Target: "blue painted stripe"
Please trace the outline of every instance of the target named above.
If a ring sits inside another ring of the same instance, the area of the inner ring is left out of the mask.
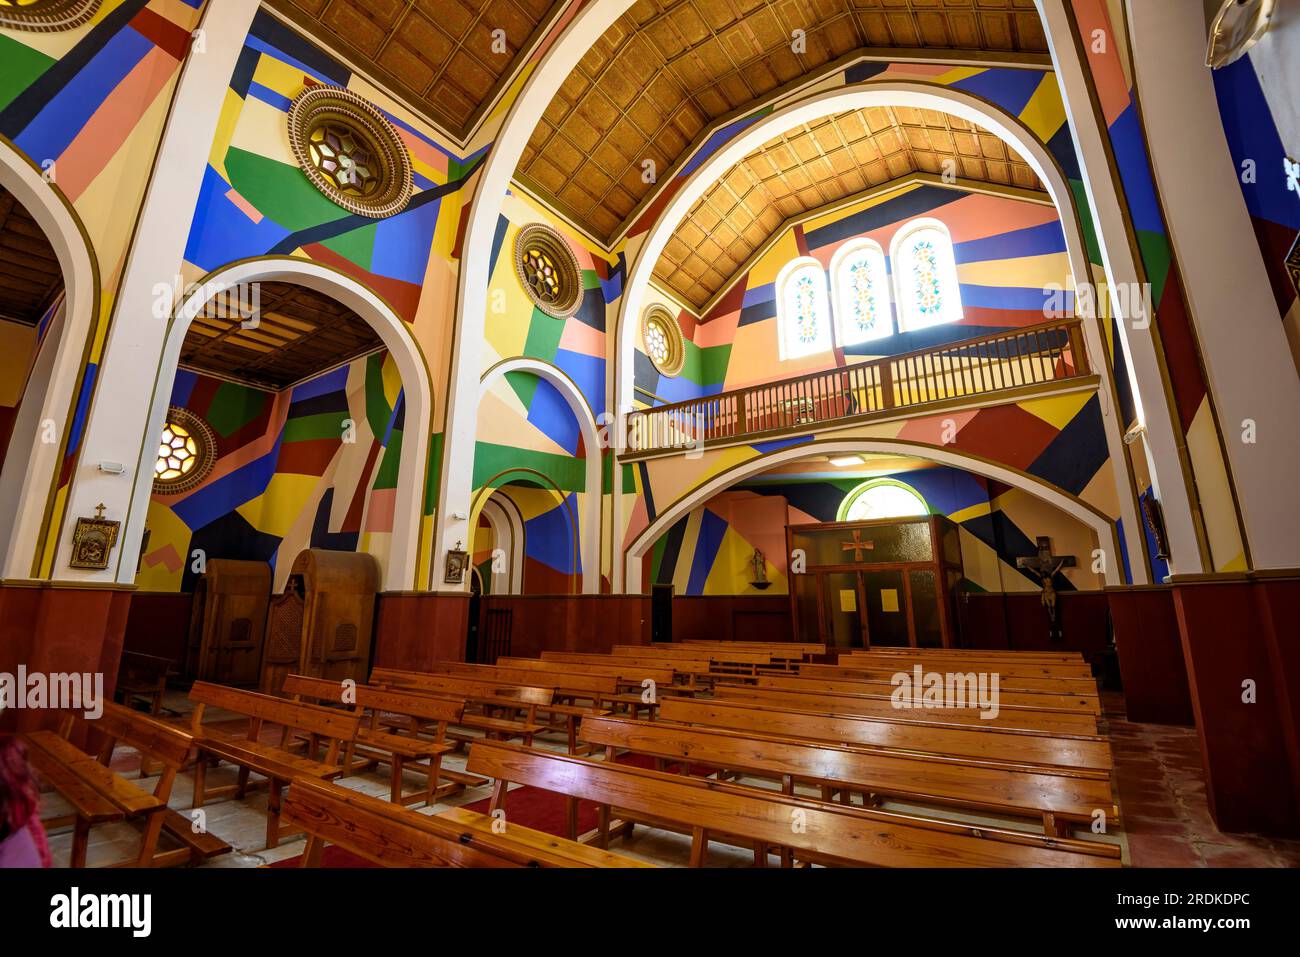
[[[974,262],[1019,258],[1063,252],[1066,248],[1064,236],[1059,223],[1054,221],[1035,226],[1009,231],[1001,234],[954,244],[954,260],[959,264]]]

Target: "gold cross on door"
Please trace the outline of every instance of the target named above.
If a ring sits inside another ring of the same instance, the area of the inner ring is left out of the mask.
[[[852,533],[852,541],[842,542],[842,551],[846,552],[852,550],[854,553],[854,562],[862,560],[862,551],[866,550],[869,551],[874,550],[874,541],[869,541],[863,542],[861,539],[861,530],[855,529]]]

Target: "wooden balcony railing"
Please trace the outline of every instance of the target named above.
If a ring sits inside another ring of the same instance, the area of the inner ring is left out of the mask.
[[[953,343],[696,399],[638,411],[629,417],[628,455],[697,448],[709,444],[803,432],[822,424],[1071,379],[1089,375],[1080,320],[1065,319]]]

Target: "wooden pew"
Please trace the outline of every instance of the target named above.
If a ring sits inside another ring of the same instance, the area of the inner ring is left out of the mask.
[[[344,701],[344,687],[337,681],[292,674],[284,678],[283,692],[297,700],[307,698],[355,709],[360,713],[369,712],[369,717],[359,727],[355,740],[345,746],[344,765],[348,774],[377,763],[390,765],[390,801],[400,804],[434,803],[437,798],[463,787],[453,782],[441,791],[438,785],[442,756],[455,748],[445,741],[447,725],[461,721],[464,703],[454,699],[357,685],[347,690],[350,701]],[[425,774],[427,787],[408,795],[404,793],[403,773],[407,768]],[[408,734],[404,735],[380,729],[381,714],[397,715],[407,719]],[[428,725],[433,727],[432,739],[421,737],[416,733]],[[359,755],[364,759],[359,762],[353,760]]]
[[[897,688],[889,681],[875,681],[866,679],[807,676],[802,675],[758,676],[753,681],[755,687],[810,692],[829,692],[889,697]],[[1097,715],[1101,713],[1100,701],[1096,693],[1048,691],[1014,691],[1003,688],[999,679],[998,700],[1000,708],[1011,709],[1026,708],[1035,710],[1076,712]]]
[[[767,706],[757,707],[743,700],[672,699],[664,703],[658,720],[831,742],[852,746],[949,755],[1023,767],[1058,767],[1112,771],[1113,759],[1107,738],[1093,734],[1069,734],[1017,729],[983,728],[911,720],[906,718],[839,715],[800,710],[777,710]]]
[[[977,709],[937,708],[894,708],[888,696],[804,692],[744,686],[720,685],[714,689],[718,699],[739,700],[783,710],[801,710],[835,714],[868,716],[881,718],[902,716],[913,720],[978,727],[1019,728],[1077,734],[1097,734],[1097,717],[1087,713],[1002,708],[996,717],[985,719]]]
[[[357,713],[288,701],[277,697],[196,681],[188,696],[197,705],[192,715],[192,733],[198,752],[195,768],[193,808],[201,808],[207,798],[234,793],[240,799],[248,789],[250,771],[266,778],[269,790],[267,812],[267,848],[276,848],[280,839],[293,831],[281,830],[280,821],[283,790],[292,779],[306,777],[333,779],[346,770],[337,763],[343,746],[356,738],[359,719]],[[268,723],[284,727],[305,735],[314,736],[326,743],[326,753],[321,761],[297,755],[282,747],[260,741],[262,727]],[[246,735],[242,738],[202,726],[202,717],[208,706],[221,708],[249,718]],[[227,761],[240,767],[238,783],[214,789],[207,788],[206,777],[209,757]]]
[[[953,657],[1000,657],[1021,660],[1044,660],[1080,664],[1085,663],[1082,653],[1075,651],[1049,651],[1027,650],[950,648],[941,647],[874,646],[865,649],[859,648],[841,650],[839,654],[860,656],[871,655],[894,655],[909,656],[917,653],[938,654]]]
[[[431,673],[463,676],[479,679],[486,679],[503,683],[532,684],[552,688],[557,696],[591,700],[598,708],[602,702],[619,694],[618,676],[602,674],[584,674],[554,671],[546,672],[544,676],[529,669],[456,662],[435,662],[430,667]]]
[[[710,833],[719,839],[742,840],[757,848],[756,856],[766,861],[765,847],[788,847],[801,861],[888,866],[1119,866],[1120,849],[1112,845],[1041,836],[994,827],[970,826],[836,804],[576,757],[532,750],[503,742],[477,742],[470,749],[468,768],[496,780],[491,808],[507,810],[507,783],[517,783],[593,801],[629,820],[633,818],[659,826],[686,829],[692,835],[691,866],[704,864]],[[602,810],[602,838],[607,838],[610,811]]]
[[[683,769],[696,764],[780,781],[784,793],[793,795],[796,782],[821,787],[823,801],[838,791],[846,804],[852,791],[861,792],[870,807],[882,796],[942,806],[975,809],[1041,820],[1045,834],[1067,836],[1068,822],[1091,822],[1094,811],[1103,810],[1109,823],[1118,819],[1108,771],[1014,767],[943,755],[892,752],[723,729],[648,722],[612,716],[585,720],[579,736],[589,743],[606,748],[608,761],[620,750],[680,763]]]
[[[504,833],[494,833],[491,817],[460,809],[430,817],[327,782],[304,778],[294,781],[286,796],[283,813],[288,823],[310,835],[299,866],[318,867],[324,846],[331,843],[371,862],[388,867],[652,867],[634,859],[516,825],[508,825]]]
[[[601,695],[600,705],[620,706],[635,716],[644,708],[652,718],[661,692],[668,693],[673,688],[676,672],[668,667],[645,667],[627,664],[594,664],[556,661],[540,659],[501,657],[494,667],[538,672],[547,675],[577,674],[596,675],[615,678],[619,688],[624,690],[612,695]],[[647,694],[651,690],[646,681],[653,682],[653,694]]]
[[[1057,693],[1076,693],[1094,697],[1098,696],[1096,679],[1092,677],[1021,677],[1009,676],[998,668],[986,669],[998,672],[1000,688],[1005,691],[1043,691]],[[901,662],[895,665],[876,666],[868,665],[855,666],[847,665],[802,664],[797,675],[804,678],[824,678],[840,680],[863,680],[889,683],[899,672],[908,672],[911,668],[905,663]],[[944,669],[954,671],[964,669],[954,666]]]
[[[162,699],[166,689],[166,682],[169,676],[175,673],[175,663],[167,658],[123,650],[113,697],[129,708],[135,700],[147,702],[151,716],[159,714],[162,709]]]
[[[706,658],[672,659],[661,657],[641,657],[633,655],[623,655],[619,656],[545,651],[541,653],[541,660],[565,663],[603,664],[607,662],[627,662],[624,666],[672,671],[675,679],[682,679],[672,686],[680,692],[693,693],[712,684],[711,662]]]
[[[382,687],[402,688],[440,696],[452,697],[485,708],[484,714],[464,712],[459,727],[477,730],[488,737],[521,738],[525,744],[531,744],[533,736],[547,730],[547,725],[538,722],[536,712],[540,706],[552,706],[555,690],[536,683],[529,685],[492,680],[464,675],[438,674],[377,668],[371,672],[371,684]],[[524,720],[498,717],[486,712],[493,709],[504,709],[524,713]],[[477,739],[473,736],[449,730],[446,736],[463,743]],[[480,779],[446,775],[468,786],[480,786]]]
[[[27,743],[29,760],[40,775],[74,807],[69,819],[75,821],[71,862],[74,867],[85,867],[89,832],[95,824],[126,820],[142,823],[141,845],[136,858],[118,863],[134,866],[165,866],[191,861],[197,862],[231,850],[227,844],[207,834],[194,834],[190,822],[167,806],[176,775],[189,759],[193,739],[185,731],[115,703],[106,703],[99,719],[89,720],[65,716],[57,733],[45,729],[20,735]],[[119,743],[139,751],[142,765],[145,761],[161,764],[161,774],[151,793],[109,769],[113,753]],[[88,743],[97,749],[95,758],[77,748],[68,740],[77,724],[88,730]],[[156,851],[163,828],[185,845],[178,850]],[[48,822],[52,827],[64,822],[61,817]]]
[[[930,671],[981,670],[997,670],[1003,678],[1042,677],[1069,677],[1086,679],[1093,677],[1091,670],[1086,664],[1065,663],[1000,657],[994,658],[971,656],[954,657],[926,652],[909,655],[893,655],[863,654],[841,655],[837,663],[842,666],[855,667],[865,664],[871,667],[896,667],[902,661],[906,670],[917,664]]]
[[[612,655],[680,662],[692,661],[700,664],[708,663],[710,673],[754,675],[764,670],[785,670],[785,661],[774,661],[770,652],[741,649],[702,647],[680,644],[654,645],[613,645]]]

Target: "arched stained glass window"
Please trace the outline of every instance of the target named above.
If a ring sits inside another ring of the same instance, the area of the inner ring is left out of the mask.
[[[875,479],[863,483],[849,492],[840,505],[837,516],[837,521],[867,521],[929,515],[930,511],[924,499],[910,486],[892,479]]]
[[[947,228],[937,220],[927,218],[915,220],[900,229],[891,246],[891,250],[901,330],[912,330],[959,320],[962,316],[959,286],[951,241]]]
[[[837,328],[840,345],[847,346],[889,335],[893,330],[888,282],[884,252],[877,243],[866,239],[847,244],[838,251],[832,263],[831,270]]]
[[[778,278],[778,324],[780,328],[780,355],[782,359],[791,359],[829,350],[831,346],[829,319],[829,305],[825,273],[820,263],[809,258],[795,260],[786,266]]]

